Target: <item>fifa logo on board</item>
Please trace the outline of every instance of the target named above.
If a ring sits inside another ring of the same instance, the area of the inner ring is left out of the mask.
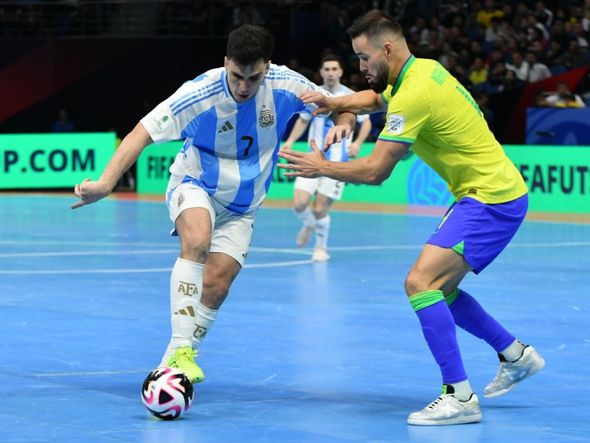
[[[262,127],[267,127],[273,125],[275,120],[272,111],[267,107],[263,105],[259,118],[259,126]]]
[[[180,281],[179,284],[177,291],[187,296],[194,296],[198,294],[197,287],[195,283]]]

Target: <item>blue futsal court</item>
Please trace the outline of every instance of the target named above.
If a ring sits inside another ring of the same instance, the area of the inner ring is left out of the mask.
[[[0,259],[0,323],[3,350],[0,365],[0,442],[241,442],[590,442],[590,425],[587,403],[590,393],[590,224],[526,221],[513,242],[493,264],[479,276],[469,275],[463,285],[518,338],[535,346],[548,362],[544,370],[504,397],[488,400],[480,393],[497,372],[497,355],[484,343],[459,330],[458,335],[470,381],[480,398],[484,421],[478,424],[446,427],[414,427],[406,425],[406,415],[432,401],[440,390],[440,373],[423,339],[419,324],[403,292],[403,278],[422,245],[438,223],[438,217],[400,214],[332,212],[331,262],[313,265],[310,250],[293,248],[299,224],[289,209],[263,208],[259,214],[250,256],[202,349],[199,361],[208,379],[197,386],[194,407],[180,420],[166,423],[149,417],[139,398],[143,378],[158,363],[169,338],[169,272],[177,255],[177,240],[168,236],[169,220],[163,202],[108,200],[71,212],[72,196],[2,195],[0,214],[2,232]]]

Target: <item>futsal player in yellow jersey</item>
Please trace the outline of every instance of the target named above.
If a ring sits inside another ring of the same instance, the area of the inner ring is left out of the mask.
[[[326,98],[310,91],[300,96],[304,101],[319,104],[318,112],[337,110],[364,113],[387,109],[386,122],[371,155],[344,163],[327,161],[317,145],[311,153],[284,150],[279,155],[289,162],[280,166],[291,171],[287,175],[307,177],[327,176],[337,180],[358,183],[379,184],[389,177],[397,163],[410,148],[446,181],[456,200],[426,244],[406,277],[405,289],[411,305],[417,314],[426,341],[441,371],[443,388],[440,396],[424,408],[409,415],[408,423],[414,425],[439,425],[469,423],[482,420],[479,402],[468,381],[457,342],[455,325],[484,340],[499,354],[500,366],[496,376],[483,390],[487,398],[505,394],[520,382],[543,368],[544,360],[532,346],[524,345],[483,309],[471,295],[458,287],[467,272],[480,273],[506,247],[523,221],[528,205],[527,188],[517,169],[507,157],[489,129],[477,105],[467,90],[435,60],[416,59],[409,51],[400,26],[395,20],[380,11],[374,10],[357,19],[348,31],[352,39],[352,45],[360,60],[360,69],[365,75],[372,90],[362,91],[348,96]]]

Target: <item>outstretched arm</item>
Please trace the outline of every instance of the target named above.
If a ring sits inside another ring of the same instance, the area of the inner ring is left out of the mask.
[[[311,120],[307,120],[301,117],[299,117],[296,121],[292,129],[290,134],[287,139],[284,143],[281,149],[291,149],[294,142],[298,140],[305,131],[309,124]]]
[[[351,157],[355,157],[358,156],[361,147],[367,138],[371,130],[372,126],[371,120],[367,117],[361,124],[358,135],[354,141],[348,146],[348,150],[347,154]]]
[[[148,144],[152,143],[152,139],[142,124],[138,123],[135,127],[123,140],[106,167],[101,176],[97,181],[92,181],[88,178],[81,183],[75,185],[74,193],[80,200],[71,205],[72,210],[85,205],[93,203],[105,197],[111,193],[120,178],[136,161],[142,151]]]
[[[306,153],[289,150],[281,151],[278,155],[286,160],[288,164],[278,164],[279,168],[291,170],[284,175],[291,176],[298,176],[312,178],[323,176],[346,182],[379,185],[390,176],[395,166],[407,152],[410,146],[402,143],[379,140],[375,144],[373,151],[369,156],[356,159],[346,162],[338,162],[328,161],[313,140],[311,144],[313,152]]]
[[[385,105],[380,95],[371,90],[360,91],[350,95],[334,97],[328,97],[319,92],[308,90],[302,93],[299,97],[305,104],[313,103],[317,105],[318,109],[313,112],[314,115],[326,113],[332,111],[337,111],[341,112],[346,111],[358,114],[371,113],[383,109]]]

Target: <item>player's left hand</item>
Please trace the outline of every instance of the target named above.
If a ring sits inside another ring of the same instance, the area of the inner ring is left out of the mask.
[[[301,152],[288,149],[280,151],[278,155],[289,163],[279,163],[278,168],[289,170],[284,174],[289,177],[296,177],[315,178],[321,176],[322,167],[323,163],[328,161],[323,153],[319,148],[314,140],[310,140],[310,145],[312,149],[312,152]]]
[[[327,151],[332,144],[341,142],[345,138],[349,137],[353,129],[346,125],[337,125],[330,128],[327,133],[325,137],[324,144],[323,148],[324,152]]]

